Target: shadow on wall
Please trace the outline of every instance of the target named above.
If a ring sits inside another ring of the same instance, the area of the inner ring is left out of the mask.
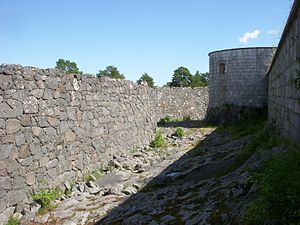
[[[108,212],[106,216],[96,223],[97,225],[110,224],[133,224],[137,225],[142,224],[188,224],[206,224],[206,221],[215,224],[214,220],[218,220],[221,224],[228,224],[233,221],[228,218],[220,221],[220,214],[226,214],[228,209],[237,207],[239,203],[233,199],[237,200],[237,196],[230,195],[230,188],[227,189],[228,193],[224,193],[223,186],[219,183],[222,182],[220,177],[227,173],[231,172],[234,165],[236,166],[237,153],[244,145],[248,143],[249,137],[238,141],[230,139],[229,134],[215,130],[204,138],[201,142],[172,164],[167,167],[157,176],[151,180],[137,193],[128,198],[127,200]],[[177,122],[169,125],[172,126],[178,125],[185,127],[201,128],[205,123],[202,121],[189,121],[187,122]],[[227,186],[233,185],[227,180]],[[231,205],[227,208],[228,201]],[[228,180],[232,179],[233,174]]]

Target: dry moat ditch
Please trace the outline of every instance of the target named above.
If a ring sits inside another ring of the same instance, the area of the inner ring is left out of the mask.
[[[164,224],[274,224],[272,220],[262,223],[261,218],[252,218],[259,208],[253,202],[259,195],[260,187],[255,174],[269,158],[288,153],[290,144],[268,133],[265,129],[264,121],[258,120],[250,123],[246,122],[234,126],[217,128],[210,126],[201,121],[195,121],[173,122],[162,125],[159,129],[163,133],[165,144],[161,147],[151,147],[144,149],[133,149],[128,155],[116,155],[110,164],[110,168],[93,173],[84,181],[73,183],[66,183],[68,192],[58,199],[50,203],[53,206],[41,211],[38,204],[33,209],[36,213],[21,217],[21,223],[33,225],[44,224],[63,224],[67,225],[84,224],[149,224],[153,225]],[[179,136],[177,127],[183,127],[184,134]],[[283,221],[290,218],[276,218]]]

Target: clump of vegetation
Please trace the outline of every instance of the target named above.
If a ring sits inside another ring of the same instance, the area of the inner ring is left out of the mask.
[[[290,225],[299,224],[300,218],[300,206],[299,202],[300,196],[300,153],[299,149],[291,148],[288,152],[273,159],[269,160],[259,172],[255,174],[255,177],[259,186],[259,195],[258,199],[251,203],[246,215],[246,220],[248,224],[263,224],[267,221],[275,221],[279,224],[288,224]]]
[[[233,125],[226,126],[222,126],[217,128],[217,131],[228,132],[231,136],[234,139],[238,139],[245,136],[254,134],[258,132],[259,131],[263,131],[266,125],[266,119],[264,118],[259,118],[255,120],[243,120],[238,122]]]
[[[183,116],[182,121],[190,121],[191,120],[191,116],[189,115],[185,115],[187,116]]]
[[[176,122],[177,121],[173,118],[167,115],[166,117],[159,119],[161,120],[157,123],[164,125],[162,124],[167,124],[172,122]]]
[[[32,194],[32,197],[34,201],[35,201],[42,206],[41,207],[39,210],[40,213],[42,213],[50,209],[51,207],[50,203],[55,200],[59,199],[63,194],[63,193],[61,190],[57,189],[46,189],[42,188],[39,192]]]
[[[160,119],[160,122],[159,120],[158,124],[163,125],[170,123],[185,121],[187,121],[191,120],[191,116],[189,115],[184,116],[181,118],[174,118],[168,115],[165,117]]]
[[[250,204],[243,224],[283,224],[295,225],[300,221],[300,206],[299,202],[300,196],[300,154],[299,147],[294,147],[285,140],[274,133],[266,129],[266,122],[263,117],[259,119],[250,121],[248,120],[242,121],[234,125],[225,127],[217,128],[220,130],[229,133],[235,140],[246,136],[251,135],[249,144],[247,145],[236,159],[234,164],[220,175],[223,175],[236,169],[243,163],[255,152],[279,146],[289,146],[289,151],[274,158],[265,163],[263,167],[258,172],[254,173],[254,177],[259,187],[258,198]]]
[[[198,71],[197,70],[195,75],[192,75],[188,69],[188,68],[182,66],[173,71],[175,72],[174,73],[172,77],[172,81],[167,83],[166,86],[171,87],[204,87],[208,85],[208,78],[209,74],[207,72],[205,73],[201,73]]]
[[[182,138],[185,134],[184,129],[181,127],[177,127],[175,131],[174,136],[176,136]]]
[[[107,66],[105,70],[99,70],[99,72],[95,75],[100,78],[103,77],[107,77],[115,79],[121,79],[121,80],[125,79],[125,76],[121,73],[118,71],[117,67],[113,66],[114,65],[111,65]]]
[[[228,132],[233,140],[236,140],[246,136],[251,135],[251,140],[250,141],[239,154],[236,158],[233,164],[219,174],[218,173],[218,177],[226,174],[235,170],[247,160],[254,153],[258,151],[269,149],[276,146],[281,146],[286,144],[286,141],[275,134],[271,132],[266,129],[266,120],[263,118],[258,118],[260,119],[250,121],[248,120],[241,121],[233,125],[229,126],[225,126],[218,128],[219,131]]]
[[[6,225],[19,225],[20,223],[19,219],[11,215],[8,220],[5,224]]]
[[[79,71],[79,70],[76,63],[69,60],[65,60],[60,58],[56,63],[56,67],[54,67],[62,70],[67,74],[71,74],[73,73],[78,74],[82,74],[82,71]]]
[[[150,143],[150,147],[157,148],[165,146],[165,141],[162,130],[158,130],[153,141]]]

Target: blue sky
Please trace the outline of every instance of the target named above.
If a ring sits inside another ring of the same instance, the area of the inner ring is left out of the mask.
[[[99,69],[104,69],[108,65],[115,65],[125,75],[127,79],[135,81],[145,72],[152,76],[157,85],[161,85],[171,80],[173,71],[180,66],[185,66],[194,74],[196,70],[203,72],[208,71],[208,52],[228,48],[260,46],[276,46],[292,5],[292,0],[149,0],[16,0],[0,0],[0,19],[1,23],[0,34],[0,63],[10,63],[47,68],[55,67],[55,63],[58,58],[68,59],[76,62],[80,70],[89,73],[97,73]]]

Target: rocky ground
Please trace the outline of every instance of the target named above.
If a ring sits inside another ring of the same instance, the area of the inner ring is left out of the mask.
[[[155,225],[162,224],[240,224],[240,219],[243,214],[245,203],[249,202],[255,194],[256,186],[249,171],[257,168],[266,159],[271,155],[283,151],[283,149],[277,148],[254,154],[248,159],[241,159],[243,149],[250,142],[250,135],[235,141],[226,131],[216,131],[212,128],[199,128],[198,124],[185,123],[180,125],[184,126],[186,135],[182,138],[173,136],[175,128],[169,127],[162,128],[166,136],[167,148],[152,148],[132,150],[128,155],[115,156],[111,163],[111,169],[94,181],[80,182],[73,186],[69,186],[70,191],[69,196],[55,202],[56,208],[34,218],[22,219],[24,224],[36,225],[41,224],[63,224],[67,225],[84,224],[126,224],[130,225],[147,224]]]

